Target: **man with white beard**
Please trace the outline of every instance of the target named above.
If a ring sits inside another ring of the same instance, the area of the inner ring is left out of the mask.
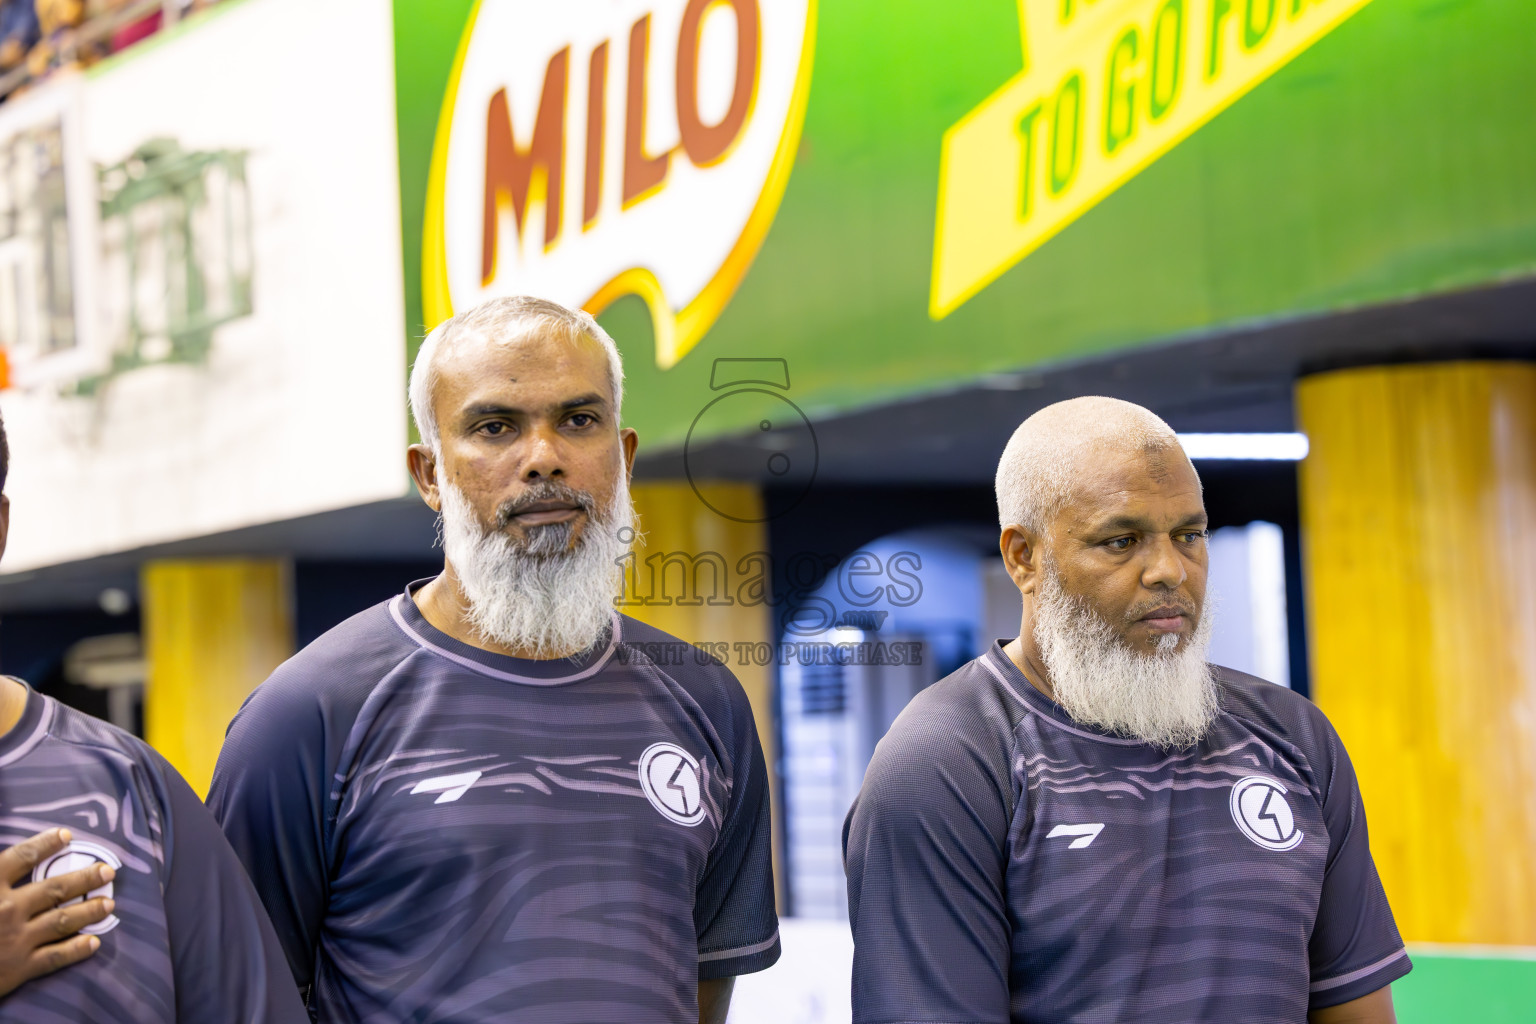
[[[1321,711],[1286,688],[1206,663],[1211,617],[1206,613],[1207,519],[1198,477],[1170,427],[1140,406],[1107,398],[1081,398],[1046,407],[1019,426],[1000,460],[996,482],[1004,563],[1022,595],[1021,631],[916,697],[878,746],[843,833],[854,944],[853,1004],[855,1024],[983,1024],[1153,1022],[1160,1024],[1391,1024],[1390,984],[1410,967],[1369,852],[1363,806],[1349,758]]]
[[[495,299],[448,320],[425,339],[410,376],[411,407],[422,441],[408,450],[409,467],[424,500],[441,515],[445,570],[343,623],[296,655],[255,691],[231,725],[208,800],[261,894],[315,1019],[330,1022],[525,1022],[541,1024],[668,1024],[724,1021],[734,976],[763,969],[778,959],[766,767],[746,695],[730,671],[712,658],[650,658],[680,642],[614,611],[635,515],[627,492],[637,435],[619,426],[623,374],[616,346],[590,316],[540,299]]]

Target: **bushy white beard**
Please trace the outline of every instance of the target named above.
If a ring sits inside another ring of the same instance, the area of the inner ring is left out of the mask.
[[[468,624],[479,637],[538,659],[568,657],[593,647],[609,624],[623,581],[622,559],[633,537],[634,509],[622,469],[610,508],[593,512],[571,548],[572,522],[529,527],[521,542],[502,530],[484,528],[464,495],[452,482],[439,479],[442,537],[447,560],[453,567],[467,603]]]
[[[1053,689],[1055,700],[1075,721],[1165,749],[1189,747],[1203,738],[1218,710],[1217,688],[1207,660],[1213,618],[1207,609],[1181,650],[1177,634],[1162,637],[1155,652],[1146,654],[1127,646],[1109,623],[1063,589],[1054,569],[1046,568],[1036,604],[1033,633]]]

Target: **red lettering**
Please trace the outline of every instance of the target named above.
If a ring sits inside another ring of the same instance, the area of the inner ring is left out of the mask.
[[[487,117],[482,264],[482,284],[488,284],[494,279],[498,250],[499,213],[508,205],[512,207],[517,230],[520,238],[530,200],[542,192],[545,209],[544,244],[549,246],[559,234],[561,224],[564,129],[569,51],[567,47],[554,55],[547,66],[530,146],[525,150],[517,148],[505,89],[498,90],[489,102]]]
[[[726,0],[733,9],[736,25],[736,67],[731,103],[724,117],[715,125],[705,125],[698,113],[698,81],[700,32],[704,13],[716,0],[690,0],[684,13],[680,30],[676,70],[676,108],[683,148],[694,165],[708,166],[723,158],[737,138],[747,119],[757,79],[760,43],[758,0]]]
[[[583,203],[583,228],[590,226],[596,218],[601,199],[606,99],[606,83],[608,43],[605,39],[592,53],[589,65],[586,131],[585,169]]]
[[[623,203],[627,206],[641,198],[663,183],[667,175],[670,151],[653,156],[646,155],[644,148],[646,97],[646,80],[650,15],[645,15],[634,24],[629,37],[623,188]]]

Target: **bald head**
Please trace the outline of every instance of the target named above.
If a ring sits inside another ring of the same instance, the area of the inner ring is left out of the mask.
[[[600,346],[606,359],[614,416],[619,416],[622,398],[623,366],[616,344],[588,312],[566,308],[552,301],[528,296],[516,296],[490,299],[443,322],[424,339],[413,366],[409,384],[410,407],[423,443],[436,452],[440,447],[440,433],[432,398],[444,363],[465,346],[512,345],[531,339],[555,340],[568,344],[594,344]]]
[[[1090,396],[1059,402],[1039,410],[1018,427],[1001,456],[996,477],[996,492],[1001,526],[1018,525],[1037,535],[1045,533],[1049,525],[1072,498],[1074,486],[1091,464],[1107,455],[1140,455],[1154,474],[1159,473],[1172,461],[1189,464],[1175,433],[1161,418],[1139,405],[1108,397]]]

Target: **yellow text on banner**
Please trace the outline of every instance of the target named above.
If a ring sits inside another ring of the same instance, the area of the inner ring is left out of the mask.
[[[1366,0],[1019,0],[1025,68],[945,133],[942,147],[930,316],[942,319],[1178,143],[1370,2]]]

